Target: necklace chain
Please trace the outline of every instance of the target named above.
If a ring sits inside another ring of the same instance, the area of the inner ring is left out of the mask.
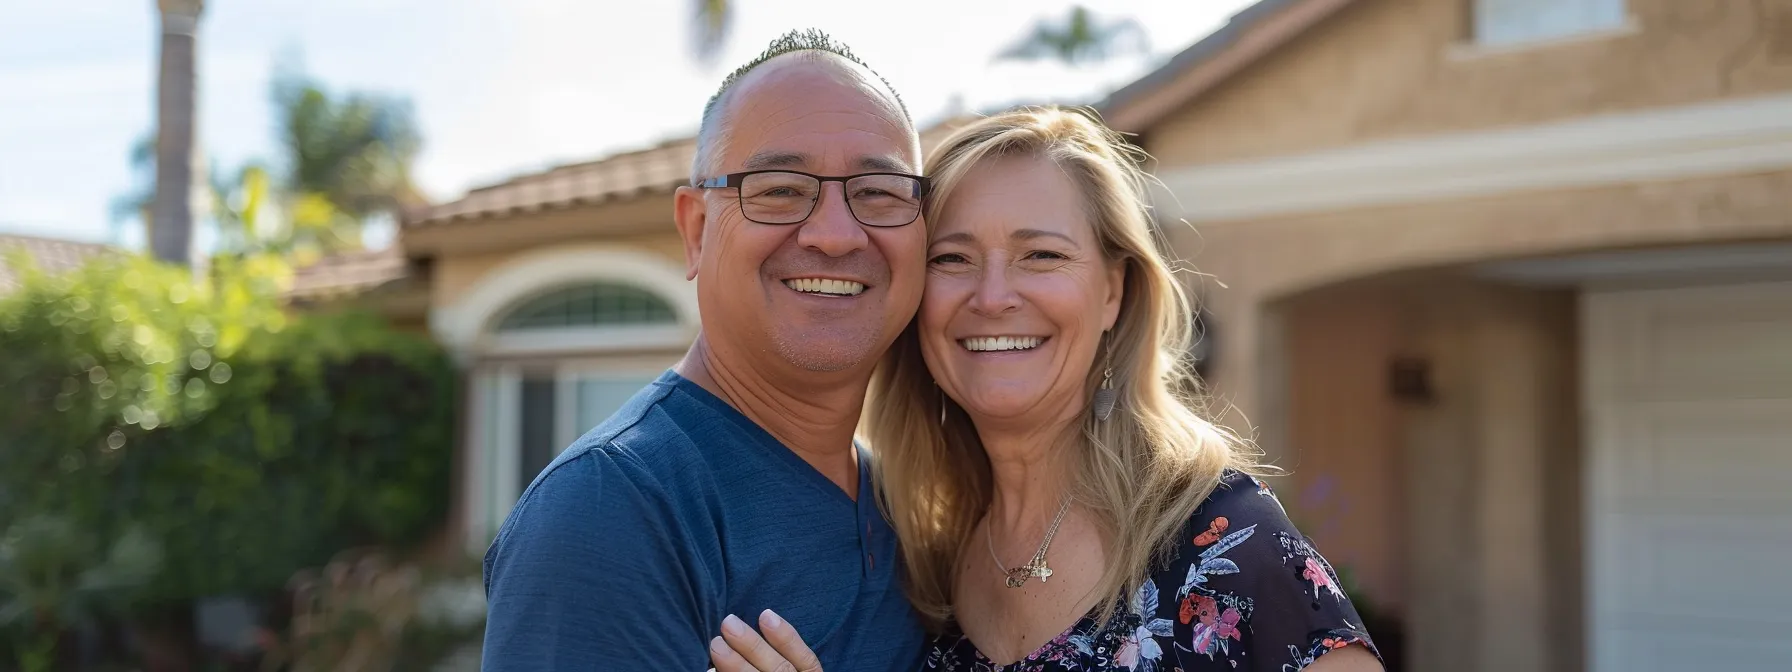
[[[1035,553],[1027,564],[1013,568],[1005,567],[996,552],[993,540],[993,522],[986,521],[986,538],[991,556],[998,570],[1006,576],[1006,585],[1012,588],[1023,587],[1029,578],[1038,577],[1044,583],[1054,572],[1045,563],[1047,552],[1071,503],[1070,497],[1066,496]]]

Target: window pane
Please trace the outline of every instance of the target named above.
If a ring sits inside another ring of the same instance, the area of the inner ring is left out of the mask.
[[[651,292],[631,286],[607,283],[564,288],[530,300],[513,309],[500,323],[498,331],[628,324],[668,324],[677,322],[670,304]]]
[[[1475,35],[1477,41],[1486,44],[1506,44],[1557,38],[1618,27],[1625,19],[1625,0],[1475,0],[1474,11]]]
[[[555,445],[555,380],[551,375],[542,377],[527,377],[522,380],[519,398],[519,450],[521,463],[518,472],[519,483],[517,492],[522,493],[535,478],[557,455],[562,447]]]
[[[651,375],[638,378],[627,377],[611,378],[582,378],[577,385],[577,431],[582,434],[606,420],[635,394],[655,379]]]

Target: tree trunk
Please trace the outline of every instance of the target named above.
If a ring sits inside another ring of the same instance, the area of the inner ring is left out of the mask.
[[[195,141],[196,91],[196,36],[199,17],[203,7],[203,0],[158,0],[162,29],[158,78],[156,165],[155,193],[149,232],[150,248],[156,259],[189,266],[192,258],[193,218],[192,206],[195,181],[196,145]]]

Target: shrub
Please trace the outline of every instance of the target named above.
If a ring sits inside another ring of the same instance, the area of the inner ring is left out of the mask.
[[[97,260],[77,271],[53,277],[27,270],[21,290],[0,300],[0,521],[38,514],[58,514],[108,539],[126,529],[144,529],[164,550],[162,570],[141,596],[152,603],[171,604],[217,594],[270,594],[302,568],[321,565],[342,548],[371,544],[404,548],[436,530],[446,513],[452,452],[453,369],[439,348],[422,338],[396,332],[371,315],[285,315],[277,298],[281,263],[262,258],[222,262],[207,279],[136,257]]]

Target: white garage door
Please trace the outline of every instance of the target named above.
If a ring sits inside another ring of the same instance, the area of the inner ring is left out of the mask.
[[[1589,656],[1592,670],[1792,670],[1792,481],[1792,282],[1585,294],[1582,307],[1585,414],[1589,457],[1587,468]]]

